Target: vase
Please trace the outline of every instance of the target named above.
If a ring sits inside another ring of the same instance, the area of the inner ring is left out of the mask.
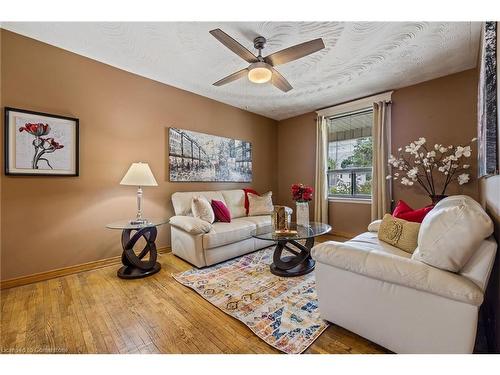
[[[431,200],[433,205],[435,205],[440,201],[445,198],[449,196],[446,195],[429,195],[429,196]]]
[[[307,201],[303,202],[297,201],[296,204],[296,222],[298,226],[302,226],[307,227],[309,226],[309,205]]]

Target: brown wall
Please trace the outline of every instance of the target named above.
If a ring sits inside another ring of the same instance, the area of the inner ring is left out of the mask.
[[[316,117],[314,113],[309,113],[278,122],[278,167],[277,171],[278,177],[278,201],[293,208],[295,213],[294,203],[291,197],[291,185],[295,183],[300,183],[310,186],[314,186],[315,170],[315,137]],[[313,208],[310,204],[310,215],[313,216]]]
[[[136,204],[134,187],[119,186],[119,181],[133,161],[148,162],[159,183],[158,187],[144,189],[145,199],[144,210],[148,217],[170,217],[173,213],[169,197],[173,192],[183,190],[208,190],[241,188],[251,184],[225,183],[169,183],[166,159],[167,145],[167,127],[172,126],[251,141],[253,148],[253,187],[262,191],[276,189],[277,183],[274,161],[277,130],[275,121],[172,87],[147,79],[7,31],[0,29],[2,46],[1,65],[1,105],[76,117],[80,119],[80,177],[23,177],[3,176],[1,194],[2,231],[1,276],[2,280],[120,255],[119,232],[105,229],[105,223],[134,216]],[[169,245],[169,233],[167,225],[160,228],[157,245],[161,247]]]
[[[448,145],[466,144],[473,138],[477,136],[477,120],[476,116],[477,96],[477,69],[472,69],[466,71],[397,90],[393,93],[392,120],[392,152],[396,153],[397,149],[422,136],[427,139],[428,144],[442,143]],[[404,199],[410,206],[421,207],[431,203],[423,190],[416,186],[408,188],[396,183],[394,187],[394,200]],[[456,184],[450,184],[446,194],[466,194],[478,200],[478,185],[476,168],[477,164],[477,148],[475,143],[473,147],[474,152],[469,160],[471,165],[470,175],[473,180],[469,183],[460,187]]]
[[[335,234],[349,238],[357,235],[361,233],[366,232],[368,224],[371,222],[371,204],[362,202],[351,203],[334,201],[336,202],[329,202],[329,223],[332,227]]]
[[[396,90],[392,97],[392,137],[393,153],[400,147],[424,135],[429,143],[460,144],[466,143],[476,136],[477,69],[466,71]],[[301,182],[314,185],[315,139],[315,120],[316,116],[314,112],[278,122],[279,184],[278,182],[279,201],[286,203],[291,203],[289,188],[292,182]],[[369,204],[329,202],[330,222],[334,232],[354,235],[365,231],[371,217]],[[397,185],[394,188],[394,200],[403,199],[416,208],[427,205],[430,201],[426,194],[415,187],[408,188]],[[476,179],[459,189],[456,185],[449,189],[448,194],[464,193],[478,200],[478,184]],[[472,177],[476,176],[476,147],[470,160]]]

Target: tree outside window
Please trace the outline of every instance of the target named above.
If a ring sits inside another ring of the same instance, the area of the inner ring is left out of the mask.
[[[343,116],[339,119],[332,119],[330,123],[330,131],[328,167],[328,171],[329,195],[333,196],[354,197],[367,197],[371,195],[372,174],[371,171],[372,165],[373,143],[371,132],[372,112],[368,111],[363,113],[356,113],[352,115]]]

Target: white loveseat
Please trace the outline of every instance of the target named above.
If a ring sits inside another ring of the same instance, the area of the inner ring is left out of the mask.
[[[224,190],[222,191],[185,192],[177,192],[172,195],[172,200],[175,216],[170,219],[171,231],[171,246],[173,254],[187,261],[197,267],[209,266],[247,253],[273,245],[273,241],[265,241],[251,237],[253,232],[266,231],[271,225],[271,215],[251,216],[246,216],[246,210],[244,206],[245,195],[243,190]],[[231,223],[217,222],[210,224],[192,216],[191,207],[191,201],[194,196],[204,196],[210,203],[212,199],[219,200],[225,203],[231,214]]]
[[[474,348],[479,310],[493,265],[497,246],[493,237],[484,239],[462,269],[456,273],[443,270],[411,258],[410,254],[379,240],[377,234],[379,221],[369,225],[369,231],[343,243],[332,241],[319,244],[312,249],[312,256],[316,261],[315,273],[318,292],[320,314],[326,320],[343,327],[398,353],[471,353]],[[467,235],[468,227],[463,227],[463,235]],[[455,246],[452,240],[448,246]],[[454,241],[462,241],[455,236]]]

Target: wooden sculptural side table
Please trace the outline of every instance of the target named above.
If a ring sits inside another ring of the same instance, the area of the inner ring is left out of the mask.
[[[110,229],[118,229],[122,230],[121,242],[123,250],[122,255],[122,260],[123,266],[117,272],[118,277],[125,279],[131,279],[142,278],[156,273],[161,270],[161,265],[157,260],[157,253],[155,241],[157,234],[157,227],[168,222],[168,219],[154,219],[140,224],[133,224],[128,220],[124,220],[108,224],[106,227]],[[146,243],[143,248],[138,254],[134,250],[134,245],[143,237]],[[143,260],[148,255],[147,260]]]

